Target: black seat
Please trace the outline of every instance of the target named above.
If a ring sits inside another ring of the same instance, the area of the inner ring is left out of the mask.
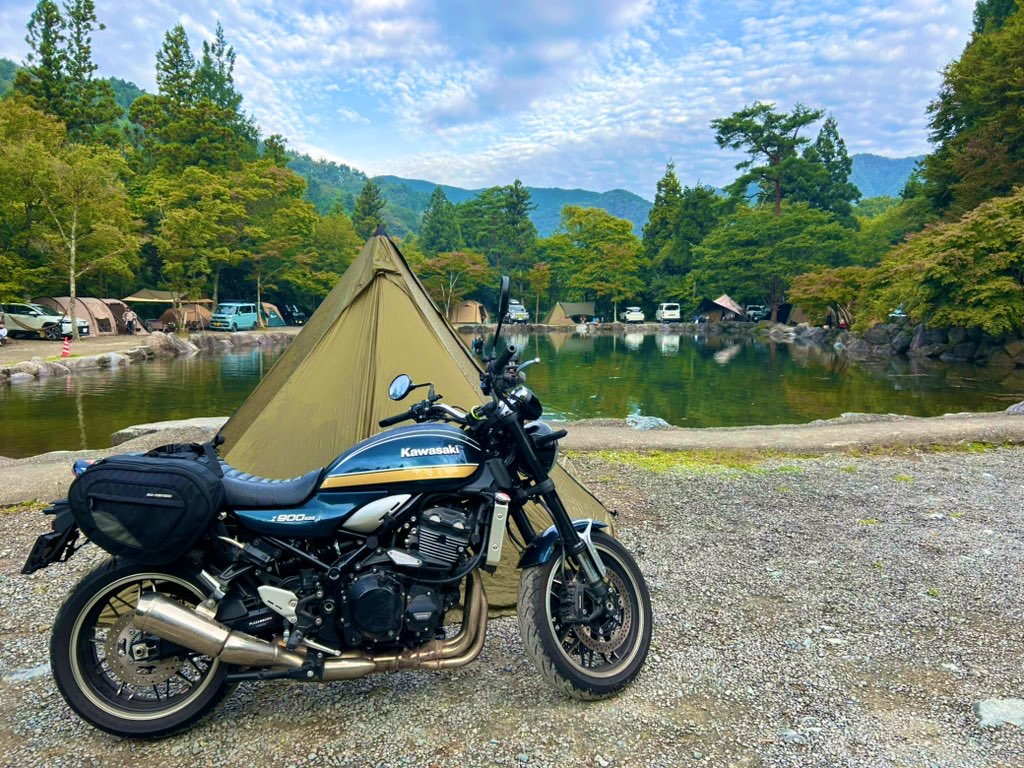
[[[245,473],[221,461],[226,505],[233,508],[286,507],[298,505],[309,497],[315,489],[323,469],[317,469],[298,477],[283,480],[260,477]]]

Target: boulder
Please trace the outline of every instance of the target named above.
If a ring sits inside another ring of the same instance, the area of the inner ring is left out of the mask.
[[[972,708],[980,728],[995,728],[1010,725],[1024,728],[1024,699],[989,699],[975,702]]]
[[[845,346],[846,353],[851,359],[862,360],[869,358],[872,354],[874,347],[869,343],[863,339],[853,339],[850,343]],[[839,349],[839,344],[837,341],[836,348]]]
[[[638,414],[632,414],[626,417],[626,423],[630,428],[642,431],[671,428],[671,425],[666,421],[658,417],[649,416],[645,416]]]
[[[902,328],[899,332],[893,339],[890,345],[894,354],[905,354],[909,349],[914,338],[914,331],[908,328]]]
[[[195,428],[213,431],[219,430],[227,420],[227,417],[199,417],[188,419],[158,422],[135,425],[119,430],[111,435],[111,444],[115,446],[144,435],[160,432],[171,429]]]
[[[36,378],[30,374],[21,372],[13,372],[9,374],[8,380],[10,384],[22,384],[36,381]]]
[[[1001,348],[995,348],[988,357],[985,364],[992,367],[1010,367],[1015,366],[1015,361]]]
[[[952,351],[957,358],[970,360],[975,358],[979,346],[977,342],[967,340],[960,343],[955,346]]]
[[[34,379],[39,377],[40,364],[35,362],[27,361],[16,364],[11,370],[14,373],[20,373],[29,375]]]
[[[869,329],[864,333],[863,338],[869,343],[873,345],[889,345],[893,338],[893,327],[884,324],[875,326]]]
[[[780,325],[776,325],[769,330],[768,335],[769,339],[778,342],[783,342],[792,341],[796,336],[794,329],[787,326]]]
[[[1020,402],[1008,407],[1004,412],[1009,415],[1024,415],[1024,402]]]
[[[62,377],[66,376],[70,373],[69,368],[65,365],[60,363],[49,361],[43,361],[39,363],[38,378],[55,377]]]
[[[954,347],[964,342],[968,337],[967,329],[960,327],[949,328],[947,332],[947,339],[949,344]]]
[[[949,349],[948,345],[943,343],[928,343],[915,348],[912,344],[907,354],[914,357],[938,357]]]
[[[157,356],[173,356],[177,354],[173,335],[160,332],[153,332],[147,339],[146,343],[148,348]]]
[[[826,333],[824,329],[819,327],[812,327],[801,337],[806,341],[812,343],[820,343],[824,341]]]
[[[1017,338],[1005,343],[1004,348],[1005,352],[1012,358],[1017,359],[1024,356],[1024,340]]]

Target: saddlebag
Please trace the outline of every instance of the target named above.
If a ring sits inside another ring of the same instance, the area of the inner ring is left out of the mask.
[[[209,526],[222,505],[223,491],[219,471],[212,468],[206,457],[196,452],[161,452],[157,450],[148,455],[126,455],[109,457],[89,467],[70,487],[69,500],[74,518],[82,532],[92,541],[111,554],[154,565],[167,564],[186,554]]]

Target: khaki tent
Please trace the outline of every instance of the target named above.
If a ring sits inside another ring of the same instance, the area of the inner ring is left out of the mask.
[[[713,301],[706,299],[702,300],[695,313],[706,316],[708,322],[718,322],[724,319],[745,319],[745,312],[738,304],[727,295],[724,294]]]
[[[451,308],[449,315],[449,320],[454,324],[479,324],[486,323],[488,315],[486,308],[478,301],[470,300],[466,300]]]
[[[479,371],[470,353],[423,288],[394,243],[385,234],[371,237],[345,274],[254,391],[221,430],[226,442],[221,452],[229,463],[247,472],[274,477],[293,476],[327,464],[354,443],[380,431],[377,421],[409,407],[388,399],[387,387],[396,374],[407,373],[416,382],[433,382],[445,401],[466,408],[485,401],[479,389]],[[610,521],[609,514],[598,500],[565,470],[557,467],[553,477],[571,516]],[[514,606],[519,577],[513,568],[518,553],[506,540],[501,569],[487,584],[492,607]],[[549,526],[551,521],[540,509],[531,509],[530,516],[539,531]]]
[[[262,306],[263,310],[262,315],[263,321],[269,328],[286,326],[286,324],[280,311],[275,305],[267,302],[262,302]]]
[[[127,334],[127,326],[123,318],[129,308],[121,300],[115,299],[102,299],[101,301],[106,304],[109,310],[115,319],[118,334]],[[148,334],[149,332],[145,327],[144,323],[138,322],[135,329],[136,334]]]
[[[592,319],[595,315],[595,302],[580,302],[576,303],[566,302],[558,302],[551,311],[544,323],[550,325],[576,325],[579,318]]]
[[[76,319],[84,320],[88,323],[91,336],[117,335],[117,322],[110,308],[101,299],[86,297],[76,297],[75,302],[75,313]],[[71,297],[38,297],[33,299],[33,303],[47,306],[56,311],[70,316]]]
[[[177,328],[182,330],[205,329],[209,328],[212,313],[207,306],[194,303],[181,304],[180,309],[169,308],[160,316],[159,321],[166,326],[173,323]]]
[[[149,289],[142,289],[121,301],[125,302],[152,303],[174,303],[180,299],[189,303],[210,304],[214,302],[210,299],[190,299],[184,295],[180,297],[175,292]]]

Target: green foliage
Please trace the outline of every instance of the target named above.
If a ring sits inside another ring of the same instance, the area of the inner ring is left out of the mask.
[[[115,101],[122,111],[122,117],[127,118],[130,109],[135,100],[146,93],[134,83],[114,77],[111,77],[106,80],[110,84],[114,97]]]
[[[851,266],[812,271],[794,277],[788,293],[788,298],[792,303],[801,306],[811,319],[826,318],[830,313],[836,320],[845,322],[852,326],[856,318],[858,307],[862,302],[872,277],[872,270],[858,266]]]
[[[812,207],[834,214],[840,222],[847,226],[855,226],[852,205],[862,194],[849,180],[852,169],[852,160],[847,152],[845,143],[839,134],[835,119],[830,116],[825,121],[814,143],[805,149],[801,162],[793,164],[793,177],[785,197],[792,202],[806,202]]]
[[[464,246],[455,208],[439,185],[432,194],[427,208],[423,215],[419,238],[420,247],[429,255],[435,255],[439,253],[457,251]]]
[[[13,90],[14,80],[18,67],[16,63],[8,59],[0,57],[0,99],[5,98],[9,92]]]
[[[539,322],[541,317],[540,310],[542,297],[546,297],[551,288],[553,275],[551,265],[544,262],[538,262],[533,265],[527,274],[527,283],[531,292],[535,298],[535,306],[534,321]]]
[[[670,162],[663,177],[658,181],[654,204],[649,213],[648,222],[644,227],[642,245],[644,258],[649,262],[654,262],[659,256],[662,250],[672,238],[674,224],[682,198],[683,193],[674,169],[674,163]]]
[[[886,256],[879,267],[872,291],[871,319],[881,320],[892,307],[902,304],[907,313],[935,327],[958,327],[977,328],[995,336],[1024,328],[1024,250],[1020,245],[1024,238],[1024,188],[1018,188],[1012,195],[987,201],[957,221],[930,226]]]
[[[492,264],[500,270],[524,273],[528,269],[536,238],[536,228],[528,217],[533,208],[529,191],[517,178],[513,184],[489,188],[470,200],[456,207],[460,227],[465,244],[468,248],[484,253]]]
[[[876,266],[893,247],[902,243],[908,235],[918,232],[936,217],[926,198],[918,196],[912,196],[906,199],[881,198],[896,204],[886,204],[886,208],[870,217],[858,217],[860,229],[855,238],[856,243],[854,260],[866,266]],[[856,208],[856,213],[860,214],[863,203]],[[871,204],[871,199],[863,202]]]
[[[693,251],[716,226],[722,214],[723,202],[711,187],[697,186],[683,188],[675,208],[671,213],[670,236],[648,264],[648,295],[653,304],[668,298],[682,299],[693,295],[693,282],[690,276],[693,269]]]
[[[935,208],[950,218],[956,218],[989,198],[1008,195],[1014,187],[1024,182],[1024,91],[1020,86],[1020,74],[1024,69],[1024,15],[998,1],[978,5],[977,29],[960,58],[945,68],[939,96],[929,107],[932,142],[937,145],[936,151],[924,160],[924,193]]]
[[[870,219],[874,218],[896,206],[900,203],[900,198],[887,196],[878,196],[860,199],[854,209],[855,215],[860,219],[862,224],[864,220]]]
[[[452,307],[457,304],[466,296],[493,280],[493,274],[484,256],[475,253],[465,251],[437,254],[439,255],[421,261],[417,267],[417,272],[422,282],[437,304],[448,315]]]
[[[974,13],[974,34],[979,34],[1000,29],[1011,15],[1019,10],[1018,0],[978,0]]]
[[[379,187],[369,178],[365,183],[356,201],[352,219],[357,234],[361,239],[365,240],[372,236],[377,229],[385,223],[382,214],[385,202],[381,196]]]
[[[786,206],[779,217],[766,207],[750,208],[743,206],[722,221],[694,250],[697,286],[701,295],[714,296],[724,291],[749,300],[757,299],[771,307],[774,320],[779,305],[783,303],[790,280],[797,275],[819,267],[840,265],[848,261],[852,250],[852,234],[827,213],[813,209],[803,202]]]
[[[367,180],[365,174],[346,165],[323,160],[314,161],[309,155],[289,153],[289,167],[307,180],[307,199],[314,204],[319,213],[327,214],[340,204],[345,211],[350,214],[354,209],[356,198]]]
[[[640,277],[643,265],[641,243],[633,232],[630,222],[614,217],[600,209],[566,206],[562,215],[562,231],[548,239],[544,249],[554,258],[553,269],[560,285],[568,294],[566,298],[594,299],[612,303],[611,317],[618,317],[617,302],[636,297],[643,290],[644,284]]]
[[[749,184],[758,184],[774,201],[775,215],[780,216],[784,185],[791,181],[800,165],[799,148],[808,143],[808,139],[799,136],[800,130],[820,119],[823,113],[798,103],[789,114],[776,112],[770,104],[757,102],[724,118],[715,119],[711,123],[718,146],[746,152],[750,158],[735,165],[742,174],[727,188],[734,197],[745,196]]]

